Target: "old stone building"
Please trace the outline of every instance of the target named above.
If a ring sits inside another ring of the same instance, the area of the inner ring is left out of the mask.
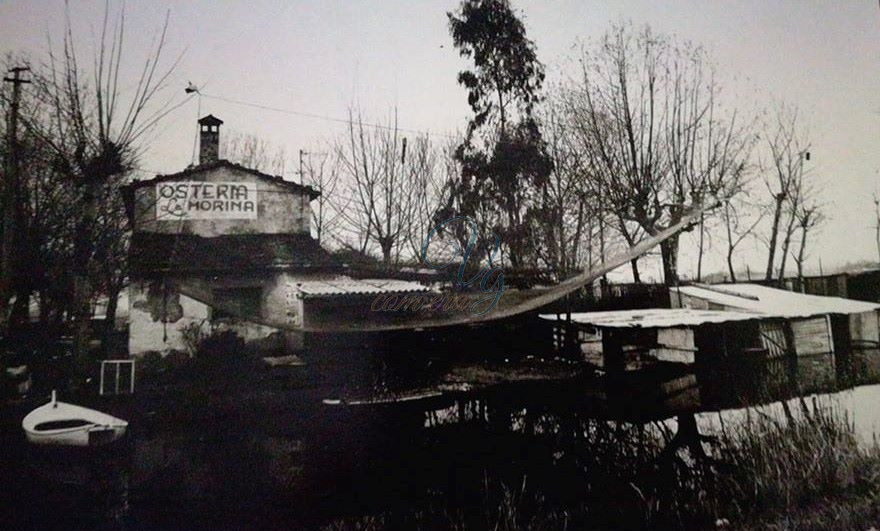
[[[130,256],[131,275],[129,351],[132,356],[154,351],[187,350],[186,331],[231,328],[249,341],[262,341],[280,348],[295,348],[302,343],[301,334],[266,326],[260,323],[284,323],[297,326],[302,323],[301,306],[288,304],[291,287],[302,281],[335,278],[341,269],[310,235],[310,202],[319,195],[314,189],[223,160],[218,157],[220,120],[210,115],[200,119],[200,163],[177,173],[134,182],[124,192],[133,231]],[[199,300],[180,293],[182,286],[207,295]]]

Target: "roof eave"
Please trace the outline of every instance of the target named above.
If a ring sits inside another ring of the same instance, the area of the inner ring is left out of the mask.
[[[234,163],[225,159],[218,159],[218,160],[190,167],[178,172],[167,174],[157,174],[154,178],[138,180],[122,186],[123,190],[128,189],[134,190],[146,186],[171,180],[196,173],[207,171],[219,167],[224,166],[248,173],[281,186],[287,187],[299,192],[304,192],[309,195],[310,201],[320,197],[321,193],[310,186],[285,180],[282,176],[272,175]]]

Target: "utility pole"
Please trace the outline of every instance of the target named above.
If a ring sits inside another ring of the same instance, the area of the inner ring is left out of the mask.
[[[875,218],[875,224],[874,228],[875,232],[875,237],[878,255],[878,266],[880,266],[880,193],[876,192],[873,195],[874,210]]]
[[[16,244],[21,241],[24,220],[21,202],[21,185],[19,171],[19,150],[17,132],[21,92],[21,85],[31,82],[22,78],[22,73],[29,71],[29,67],[13,67],[8,72],[11,76],[4,77],[3,81],[12,84],[12,95],[8,117],[6,166],[2,200],[3,213],[2,260],[2,278],[0,278],[0,310],[5,317],[9,299],[13,290],[13,282],[21,280],[16,278],[20,269],[15,264],[21,259]]]
[[[604,233],[605,229],[604,224],[604,207],[604,201],[602,193],[602,184],[600,180],[598,183],[598,191],[597,195],[600,201],[599,210],[599,228],[600,250],[601,262],[604,263],[605,259],[605,237]],[[601,278],[601,282],[603,297],[608,283],[607,274],[603,274]]]
[[[305,198],[306,194],[304,190],[301,193],[301,209],[300,213],[303,232],[309,234],[311,233],[309,219],[305,212],[308,202]],[[300,185],[305,186],[303,163],[305,155],[309,155],[309,153],[300,148],[299,153],[299,167]]]
[[[304,186],[305,185],[304,178],[304,172],[303,168],[304,158],[305,155],[309,155],[309,153],[301,149],[299,151],[299,168],[300,184]]]

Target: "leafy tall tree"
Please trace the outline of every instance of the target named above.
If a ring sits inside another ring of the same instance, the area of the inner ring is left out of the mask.
[[[458,82],[468,90],[468,102],[474,114],[468,125],[465,138],[456,151],[456,158],[461,162],[461,174],[451,182],[448,206],[440,215],[463,214],[484,222],[482,229],[497,231],[511,264],[518,268],[535,255],[530,248],[529,227],[538,215],[540,192],[552,168],[537,120],[533,116],[533,108],[541,99],[540,93],[544,79],[543,65],[537,59],[534,43],[526,37],[525,26],[506,0],[464,0],[458,11],[448,14],[450,30],[454,45],[462,56],[473,61],[473,68],[459,73]]]

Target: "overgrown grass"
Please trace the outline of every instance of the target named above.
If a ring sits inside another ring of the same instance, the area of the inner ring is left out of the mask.
[[[445,496],[429,496],[429,503],[403,510],[391,510],[371,515],[339,519],[327,525],[327,530],[438,529],[702,529],[867,529],[880,524],[880,451],[876,443],[860,444],[853,425],[841,410],[802,400],[792,408],[785,404],[780,419],[757,413],[735,426],[728,426],[718,437],[672,451],[663,451],[663,443],[670,443],[669,434],[645,441],[643,431],[628,433],[612,430],[617,439],[609,441],[607,432],[592,436],[587,432],[578,440],[579,448],[569,450],[568,466],[579,467],[577,481],[585,494],[577,499],[561,500],[543,486],[531,487],[525,480],[518,484],[485,481],[481,499],[453,506],[444,502]]]
[[[719,460],[727,465],[727,473],[720,475],[716,511],[742,528],[805,529],[867,529],[880,522],[880,449],[875,442],[859,441],[854,426],[843,412],[829,404],[809,403],[801,399],[794,411],[783,402],[784,418],[775,418],[764,415],[751,416],[744,422],[722,436],[718,446]]]
[[[581,509],[575,511],[549,508],[545,506],[541,497],[533,494],[527,489],[525,482],[514,488],[503,485],[495,492],[488,484],[484,499],[477,510],[455,509],[436,504],[429,504],[425,507],[403,513],[388,512],[362,517],[343,518],[330,523],[324,529],[328,531],[377,531],[389,529],[433,530],[460,530],[483,529],[501,531],[518,531],[526,529],[540,531],[551,531],[573,529],[585,529],[578,521],[578,516],[575,512],[583,513]],[[489,492],[499,494],[497,498]]]

